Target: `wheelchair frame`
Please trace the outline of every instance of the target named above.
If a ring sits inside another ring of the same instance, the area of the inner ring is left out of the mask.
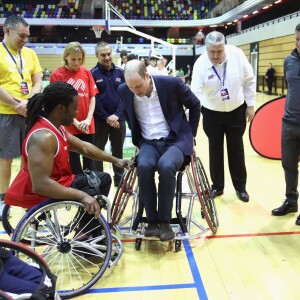
[[[45,261],[41,256],[31,249],[19,243],[11,241],[0,239],[0,246],[7,249],[8,250],[14,250],[16,256],[21,259],[23,260],[27,260],[27,262],[32,264],[33,263],[37,265],[41,269],[45,271],[50,271],[49,267]],[[30,299],[30,298],[32,294],[30,293],[19,294],[19,295],[0,290],[0,299],[8,299],[21,300]],[[54,297],[55,300],[57,300],[61,299],[59,295],[56,293]]]
[[[27,212],[25,208],[14,206],[12,206],[5,204],[3,209],[2,216],[2,222],[4,229],[9,236],[13,236],[12,235],[19,221],[15,222],[14,220],[20,220]],[[120,239],[115,235],[111,232],[113,245],[112,246],[112,254],[109,266],[110,268],[116,265],[122,255],[123,251],[123,245]],[[106,219],[109,224],[111,223],[111,204],[108,198],[103,195],[99,195],[101,196],[97,196],[101,207],[107,210],[107,215]],[[21,240],[22,243],[28,244],[29,242],[25,240]],[[11,216],[14,216],[13,221]],[[16,217],[17,214],[20,217]]]
[[[175,251],[179,251],[181,246],[181,240],[194,239],[204,234],[210,230],[214,234],[216,233],[219,223],[216,209],[209,182],[202,163],[199,157],[194,154],[191,157],[191,162],[186,166],[184,170],[180,170],[177,174],[177,182],[175,195],[176,201],[176,218],[171,218],[171,224],[177,224],[175,231]],[[143,205],[139,202],[137,179],[137,167],[132,170],[125,171],[121,180],[121,183],[117,190],[112,206],[112,211],[111,226],[123,236],[132,237],[136,237],[136,242],[135,246],[136,250],[140,249],[142,238],[149,239],[144,236],[145,223],[147,223],[146,217],[143,217]],[[199,199],[201,207],[201,216],[206,220],[208,227],[202,225],[192,216],[195,198]],[[187,211],[186,217],[182,217],[181,206],[183,197],[190,199]],[[132,214],[124,219],[122,218],[130,198],[133,198],[132,210]],[[189,193],[182,193],[182,182],[183,174],[186,174],[190,191]],[[192,227],[196,228],[197,232],[193,234],[191,232]],[[152,237],[150,239],[156,239]]]
[[[12,240],[16,242],[25,242],[42,257],[47,262],[52,273],[58,277],[57,282],[57,289],[61,298],[68,298],[80,295],[96,283],[102,276],[107,268],[115,264],[118,260],[123,252],[122,243],[118,240],[121,244],[121,249],[118,247],[113,247],[112,237],[108,223],[101,214],[96,220],[93,216],[89,216],[84,210],[84,205],[75,201],[63,200],[54,200],[50,199],[31,208],[21,219],[12,234]],[[89,221],[82,227],[81,220],[85,217],[89,217]],[[83,238],[85,234],[87,238]]]

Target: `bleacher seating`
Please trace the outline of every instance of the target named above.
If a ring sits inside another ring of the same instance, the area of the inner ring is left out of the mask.
[[[23,3],[8,3],[8,1],[3,3],[3,6],[0,7],[0,18],[6,18],[13,14],[19,14],[25,18],[56,18],[71,19],[75,19],[80,18],[83,4],[83,0],[73,0],[63,1],[67,4],[62,4],[61,1],[53,1],[41,0],[39,1],[23,1]]]
[[[193,20],[204,19],[210,17],[210,11],[222,0],[160,0],[156,1],[152,0],[114,0],[114,6],[123,17],[127,19],[138,20]]]

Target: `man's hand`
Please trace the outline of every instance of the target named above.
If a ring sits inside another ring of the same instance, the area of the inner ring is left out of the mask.
[[[118,121],[119,118],[116,115],[112,115],[108,117],[106,123],[115,128],[119,128],[120,126],[120,125]]]
[[[254,106],[248,106],[246,110],[246,120],[249,122],[253,120],[255,114],[254,110]]]
[[[16,102],[16,106],[15,104],[14,108],[17,112],[19,114],[25,117],[27,113],[27,105],[28,101],[26,100],[20,100],[20,101],[16,99],[14,99]]]
[[[95,216],[95,218],[98,218],[100,216],[101,210],[101,209],[98,202],[97,202],[96,198],[93,197],[87,194],[86,195],[86,196],[79,201],[85,205],[85,211],[89,214],[94,214]]]

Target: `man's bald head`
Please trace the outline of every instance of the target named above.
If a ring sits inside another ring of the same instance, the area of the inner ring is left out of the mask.
[[[138,74],[142,79],[145,79],[147,70],[144,62],[136,59],[127,62],[124,72],[125,80],[130,77],[135,76]]]
[[[141,61],[135,59],[128,62],[126,65],[124,72],[125,82],[126,80],[127,85],[132,92],[136,95],[140,97],[146,96],[149,97],[152,91],[152,80],[146,69],[145,62]]]

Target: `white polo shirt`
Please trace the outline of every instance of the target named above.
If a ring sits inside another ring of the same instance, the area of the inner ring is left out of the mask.
[[[241,49],[231,45],[225,45],[225,58],[222,63],[214,66],[210,60],[206,51],[198,58],[194,65],[191,86],[191,90],[201,102],[204,107],[215,111],[224,112],[228,112],[232,111],[241,105],[246,101],[247,106],[255,106],[256,88],[256,81],[251,64],[249,62]],[[229,100],[222,100],[221,93],[222,88],[227,89],[229,96]],[[225,64],[226,66],[226,71],[224,72]],[[213,66],[216,68],[214,72]]]

